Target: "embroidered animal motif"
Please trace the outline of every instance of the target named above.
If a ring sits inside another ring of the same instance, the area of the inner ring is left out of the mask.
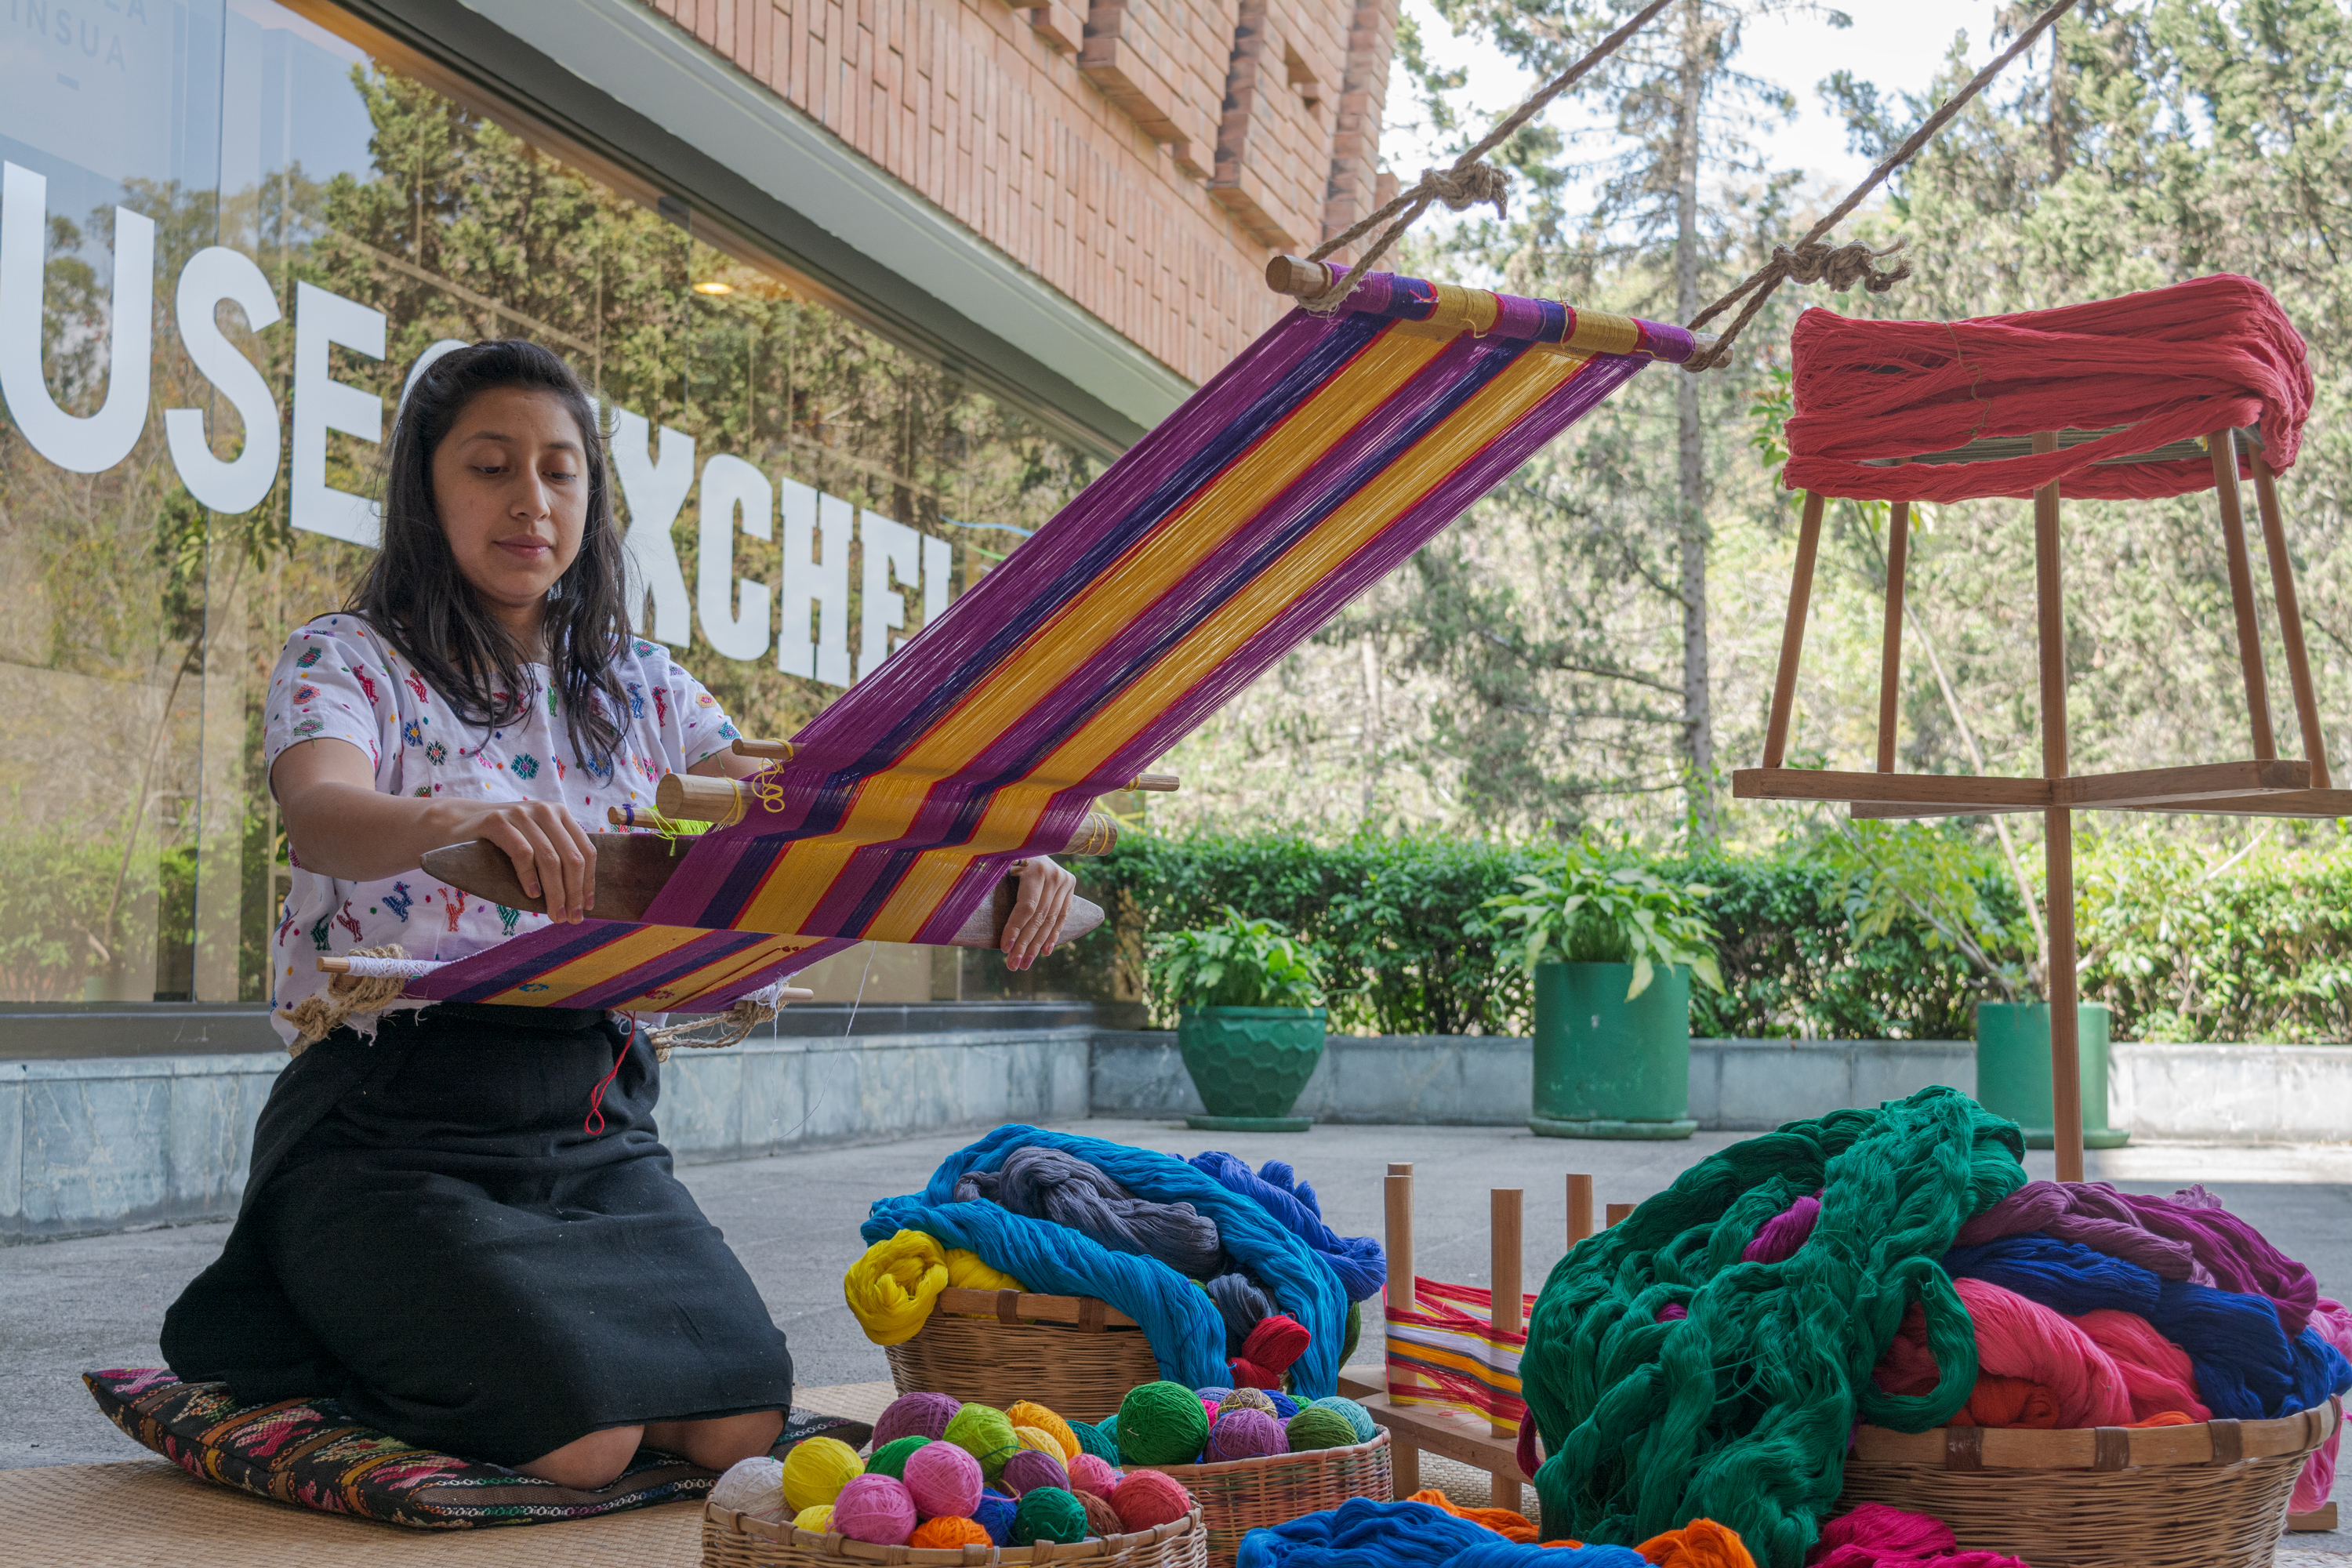
[[[414,895],[404,881],[395,881],[392,889],[382,896],[382,904],[390,909],[404,923],[410,919],[409,912],[414,903]]]
[[[323,953],[330,951],[329,916],[323,914],[310,929],[310,935],[317,951]]]
[[[501,921],[502,929],[502,935],[511,937],[514,933],[522,911],[502,905],[496,905]]]
[[[358,680],[370,705],[373,707],[379,703],[379,695],[376,686],[367,671],[362,668],[353,668],[349,672]]]
[[[335,918],[335,922],[349,931],[354,942],[361,940],[363,931],[361,924],[352,911],[351,900],[345,900],[341,910]]]
[[[447,931],[451,933],[457,932],[459,921],[466,907],[465,895],[459,890],[446,887],[441,889],[444,899],[444,911],[446,921]]]
[[[644,689],[640,683],[629,682],[624,687],[629,698],[632,718],[642,719],[645,711],[645,700]]]
[[[289,935],[298,924],[298,917],[289,911],[286,913],[276,929],[274,941],[277,945],[283,945]]]
[[[429,700],[429,693],[425,684],[418,674],[411,672],[402,678],[414,692],[418,702],[423,703]]]
[[[663,687],[656,685],[651,689],[656,707],[657,724],[666,724],[667,721],[667,694]]]

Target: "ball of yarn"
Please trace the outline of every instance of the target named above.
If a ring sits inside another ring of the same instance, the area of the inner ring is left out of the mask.
[[[1201,1388],[1195,1391],[1213,1404],[1221,1402],[1226,1395],[1233,1392],[1231,1386],[1220,1385],[1213,1385]]]
[[[1192,1497],[1180,1482],[1160,1471],[1139,1470],[1127,1474],[1110,1501],[1128,1531],[1141,1531],[1184,1518],[1193,1508]]]
[[[1352,1424],[1343,1413],[1319,1405],[1310,1405],[1293,1417],[1285,1427],[1288,1447],[1293,1451],[1306,1451],[1350,1446],[1360,1441]]]
[[[781,1485],[784,1502],[797,1512],[817,1505],[835,1502],[846,1483],[863,1473],[863,1464],[855,1449],[838,1439],[819,1436],[801,1441],[791,1449],[781,1466]]]
[[[1207,1462],[1224,1462],[1285,1453],[1289,1449],[1283,1425],[1269,1413],[1248,1407],[1228,1408],[1211,1428],[1206,1447]]]
[[[1356,1443],[1372,1442],[1378,1427],[1366,1407],[1355,1401],[1339,1395],[1329,1395],[1312,1401],[1312,1407],[1335,1411],[1348,1420],[1354,1432]]]
[[[1024,1449],[1012,1457],[1004,1466],[1000,1479],[1003,1488],[1018,1498],[1042,1487],[1069,1490],[1069,1476],[1061,1460],[1043,1450]]]
[[[820,1534],[831,1533],[834,1530],[834,1507],[830,1504],[821,1504],[797,1511],[793,1520],[794,1528]]]
[[[928,1517],[972,1517],[983,1491],[983,1475],[979,1461],[960,1447],[943,1441],[926,1444],[907,1458],[902,1478],[919,1512]]]
[[[709,1495],[709,1502],[737,1512],[749,1512],[778,1507],[782,1500],[782,1464],[771,1457],[759,1456],[738,1461],[721,1476]]]
[[[1273,1407],[1272,1412],[1277,1419],[1286,1422],[1302,1407],[1300,1402],[1280,1390],[1263,1390]]]
[[[875,1244],[849,1268],[844,1280],[845,1301],[871,1341],[883,1346],[900,1344],[919,1331],[929,1319],[939,1295],[950,1283],[943,1247],[933,1237],[913,1230],[904,1229]]]
[[[970,1512],[970,1516],[983,1527],[993,1544],[1002,1547],[1012,1544],[1012,1530],[1017,1509],[1016,1500],[995,1491],[983,1489],[980,1500]]]
[[[912,1547],[926,1549],[953,1549],[967,1545],[988,1545],[993,1542],[987,1529],[969,1517],[939,1516],[929,1519],[916,1528],[907,1543]]]
[[[1006,1406],[1005,1413],[1017,1430],[1024,1426],[1038,1429],[1052,1436],[1061,1449],[1060,1456],[1066,1462],[1084,1451],[1071,1426],[1054,1411],[1034,1402],[1024,1400]]]
[[[1086,1452],[1074,1458],[1067,1467],[1073,1490],[1091,1493],[1105,1500],[1112,1497],[1121,1479],[1120,1472],[1111,1464],[1095,1454]]]
[[[1267,1393],[1255,1387],[1244,1387],[1231,1390],[1216,1403],[1219,1414],[1239,1409],[1254,1409],[1272,1415],[1276,1408]]]
[[[1013,1429],[1016,1440],[1023,1449],[1038,1452],[1058,1459],[1066,1459],[1067,1451],[1056,1436],[1042,1427],[1015,1424]]]
[[[1162,1381],[1139,1385],[1127,1393],[1117,1415],[1117,1439],[1124,1461],[1145,1465],[1190,1463],[1206,1443],[1209,1421],[1197,1395],[1181,1384]]]
[[[874,1544],[893,1545],[905,1544],[917,1524],[917,1507],[903,1483],[887,1476],[860,1475],[846,1482],[834,1504],[833,1529],[845,1537]]]
[[[1117,1415],[1115,1411],[1111,1415],[1099,1422],[1095,1424],[1097,1430],[1112,1444],[1115,1451],[1117,1444]],[[1116,1461],[1117,1456],[1115,1452],[1110,1457]]]
[[[1082,1503],[1067,1489],[1042,1486],[1020,1497],[1013,1528],[1013,1540],[1016,1545],[1028,1545],[1043,1541],[1068,1543],[1086,1540],[1087,1533],[1087,1515]]]
[[[1081,1489],[1074,1492],[1085,1510],[1088,1535],[1107,1537],[1126,1533],[1125,1527],[1111,1502],[1098,1494]]]
[[[903,1479],[906,1463],[914,1451],[931,1443],[932,1439],[919,1436],[908,1436],[895,1438],[874,1448],[866,1462],[865,1472]]]
[[[1115,1466],[1118,1458],[1115,1438],[1103,1426],[1084,1422],[1070,1422],[1069,1426],[1083,1451]]]
[[[873,1440],[878,1447],[905,1436],[921,1436],[937,1440],[943,1436],[949,1423],[961,1408],[961,1402],[950,1395],[939,1393],[917,1392],[902,1394],[887,1406],[874,1426]]]
[[[992,1479],[1004,1461],[1022,1447],[1012,1425],[1001,1410],[980,1404],[967,1404],[958,1410],[945,1426],[944,1440],[961,1447],[981,1462],[983,1473]]]

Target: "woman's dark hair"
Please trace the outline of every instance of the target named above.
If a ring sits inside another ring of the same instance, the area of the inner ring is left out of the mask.
[[[398,412],[385,461],[381,550],[345,607],[400,648],[464,722],[489,729],[517,721],[539,695],[525,668],[532,657],[480,602],[458,568],[434,501],[433,457],[467,405],[484,392],[510,387],[551,393],[563,402],[581,431],[588,499],[579,554],[547,595],[543,622],[547,656],[572,746],[584,765],[608,768],[623,734],[617,716],[629,710],[613,665],[628,632],[625,602],[625,563],[595,408],[578,378],[561,355],[526,340],[499,340],[450,351],[417,374]]]

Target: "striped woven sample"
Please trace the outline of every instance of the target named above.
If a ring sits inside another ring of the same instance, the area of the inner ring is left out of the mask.
[[[1653,359],[1687,359],[1692,339],[1679,328],[1374,273],[1330,319],[1296,309],[1099,477],[1044,529],[794,737],[795,756],[760,775],[744,818],[698,837],[642,926],[550,928],[526,933],[412,984],[409,994],[437,999],[712,1011],[857,939],[941,943],[954,934],[1019,856],[1064,850],[1094,799],[1121,786]],[[776,947],[713,949],[712,932],[769,933]]]
[[[1518,1368],[1526,1333],[1496,1331],[1491,1325],[1491,1296],[1488,1289],[1415,1279],[1415,1308],[1408,1312],[1388,1304],[1384,1310],[1388,1394],[1392,1404],[1432,1405],[1462,1410],[1516,1426],[1525,1415]],[[1526,1295],[1521,1321],[1534,1310],[1535,1296]]]

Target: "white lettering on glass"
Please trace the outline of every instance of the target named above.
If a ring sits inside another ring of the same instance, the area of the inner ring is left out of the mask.
[[[385,353],[386,321],[383,313],[306,282],[297,282],[289,522],[293,527],[372,548],[381,542],[381,519],[377,506],[366,498],[329,487],[325,472],[327,433],[335,429],[379,444],[383,438],[383,409],[380,396],[331,379],[328,348],[336,343],[379,361]]]
[[[395,430],[400,408],[404,408],[416,383],[432,365],[448,353],[471,345],[466,340],[445,339],[436,341],[418,354],[409,369],[394,412]]]
[[[779,593],[781,624],[775,649],[779,671],[845,688],[852,681],[846,637],[849,552],[855,510],[849,503],[788,479],[780,479],[780,508],[783,524],[782,581]]]
[[[927,534],[922,536],[922,574],[923,626],[927,627],[946,610],[949,602],[952,570],[952,548],[947,541]]]
[[[0,390],[11,416],[35,450],[57,466],[77,473],[100,473],[129,456],[143,431],[148,409],[152,355],[154,226],[150,217],[116,206],[106,399],[98,412],[86,417],[69,415],[58,405],[46,384],[42,363],[47,227],[46,177],[8,161],[0,174]]]
[[[698,544],[698,609],[704,638],[716,653],[731,659],[751,660],[767,653],[770,633],[770,590],[766,583],[737,577],[734,566],[734,538],[740,511],[741,531],[755,538],[771,539],[773,491],[766,476],[753,465],[730,454],[709,458],[702,470]],[[740,613],[733,602],[740,592]]]
[[[657,459],[651,449],[647,419],[613,405],[614,431],[609,448],[628,521],[622,542],[627,575],[625,591],[632,631],[668,645],[683,646],[691,639],[689,600],[672,531],[696,475],[694,437],[667,426],[660,427]],[[648,594],[653,606],[650,616],[646,613]]]
[[[910,527],[869,510],[862,510],[860,526],[863,552],[862,592],[863,602],[862,634],[857,676],[861,679],[877,669],[895,646],[888,634],[906,626],[906,602],[899,589],[919,585],[919,551],[921,535]]]
[[[223,514],[240,514],[258,506],[275,483],[281,449],[279,411],[262,372],[220,331],[215,308],[225,300],[239,307],[256,333],[281,320],[281,313],[267,277],[249,256],[217,245],[198,251],[183,268],[175,289],[175,313],[179,332],[192,363],[236,410],[245,428],[242,450],[227,461],[215,456],[206,437],[204,411],[178,407],[164,412],[168,447],[183,483],[198,503]]]

